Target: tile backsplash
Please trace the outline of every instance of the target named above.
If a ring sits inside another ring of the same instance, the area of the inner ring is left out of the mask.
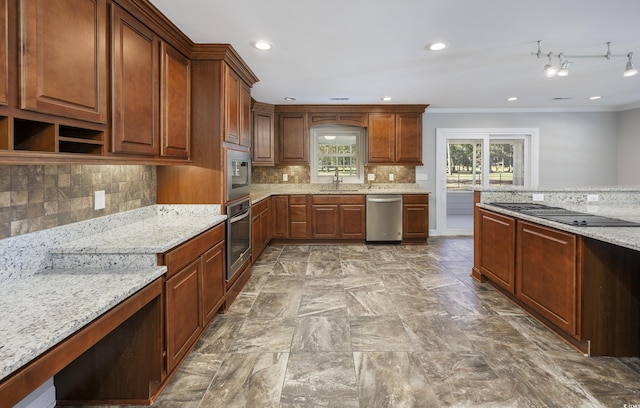
[[[156,204],[156,171],[154,166],[130,165],[1,165],[0,170],[0,239],[121,212]],[[94,210],[94,191],[105,190],[106,208],[99,210]]]
[[[252,183],[259,184],[306,184],[310,183],[310,169],[306,166],[277,166],[273,167],[259,166],[252,167]],[[411,166],[365,166],[365,184],[387,183],[415,183],[416,178],[415,173],[415,167]],[[366,175],[368,174],[375,174],[375,181],[368,181]],[[288,174],[288,181],[283,181],[283,174]],[[394,174],[394,181],[389,181],[389,174]]]

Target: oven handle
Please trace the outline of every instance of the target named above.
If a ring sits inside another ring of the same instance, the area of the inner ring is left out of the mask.
[[[245,212],[241,214],[229,219],[229,223],[233,223],[242,219],[246,218],[250,213],[249,211],[245,211]]]

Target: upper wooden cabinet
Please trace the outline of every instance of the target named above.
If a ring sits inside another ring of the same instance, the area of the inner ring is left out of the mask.
[[[422,113],[374,113],[369,115],[368,128],[368,164],[422,164]]]
[[[8,105],[8,71],[9,73],[8,64],[8,52],[9,48],[8,39],[8,7],[7,0],[0,0],[0,105]]]
[[[349,112],[318,112],[309,114],[309,123],[310,127],[325,125],[337,124],[367,127],[368,119],[367,113]]]
[[[107,118],[106,39],[106,8],[104,0],[79,0],[71,2],[66,0],[23,0],[21,4],[21,93],[21,108],[41,112],[94,122],[105,123]],[[6,38],[6,24],[1,25]]]
[[[225,111],[224,132],[224,141],[245,146],[250,146],[251,140],[251,98],[250,89],[240,78],[229,65],[224,65],[224,107]]]
[[[191,88],[190,77],[190,61],[175,49],[163,41],[161,47],[161,100],[161,155],[167,157],[188,158],[190,146],[190,92]]]
[[[130,153],[154,156],[159,153],[158,104],[158,53],[159,40],[155,33],[131,15],[116,5],[112,5],[112,101],[113,105],[112,124],[113,151],[119,153]]]
[[[278,163],[290,165],[309,165],[309,136],[308,115],[305,113],[295,113],[283,112],[277,114],[277,129]]]
[[[253,129],[252,152],[252,164],[258,166],[274,166],[275,162],[274,131],[275,127],[274,118],[275,117],[273,105],[257,102],[253,103]]]

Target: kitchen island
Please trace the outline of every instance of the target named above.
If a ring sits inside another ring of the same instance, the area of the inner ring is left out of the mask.
[[[162,357],[164,277],[168,268],[158,264],[158,256],[223,223],[227,216],[221,215],[219,206],[186,206],[152,206],[11,238],[0,241],[2,271],[0,275],[0,330],[3,334],[0,340],[0,406],[12,406],[47,379],[64,370],[79,370],[85,378],[91,378],[95,374],[89,366],[70,368],[74,365],[89,364],[89,357],[79,363],[78,357],[92,348],[118,362],[110,380],[102,371],[103,388],[110,388],[114,395],[102,395],[94,399],[123,400],[140,403],[148,402],[160,388],[167,375],[163,368]],[[71,395],[79,385],[75,376],[62,376],[55,384]]]
[[[495,188],[481,189],[475,192],[474,247],[474,266],[471,275],[478,281],[489,281],[506,295],[584,353],[592,355],[640,356],[640,259],[640,227],[590,227],[569,225],[542,218],[526,211],[512,211],[491,203],[531,203],[535,197],[537,202],[569,210],[635,222],[640,221],[640,188],[608,188],[558,189]]]

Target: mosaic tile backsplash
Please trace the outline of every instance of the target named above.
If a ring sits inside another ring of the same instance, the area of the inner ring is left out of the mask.
[[[254,166],[252,169],[252,183],[259,184],[306,184],[310,183],[310,171],[309,167],[303,166],[278,166],[272,167]],[[387,183],[415,183],[416,176],[415,173],[415,167],[405,166],[365,166],[365,174],[375,174],[375,181],[368,181],[365,175],[365,184]],[[284,182],[282,179],[282,174],[288,174],[288,181]],[[389,181],[389,174],[394,174],[394,182]]]
[[[152,205],[156,203],[156,171],[154,166],[128,165],[1,165],[0,170],[0,239],[41,230]],[[106,208],[99,210],[94,210],[94,191],[105,190]]]

